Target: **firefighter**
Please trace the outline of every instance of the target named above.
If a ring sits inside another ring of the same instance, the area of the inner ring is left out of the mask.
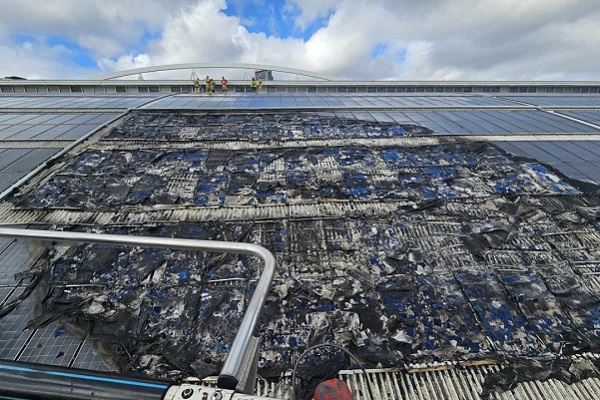
[[[221,82],[222,87],[222,91],[223,93],[227,93],[228,91],[228,86],[227,88],[228,82],[223,76]]]
[[[194,93],[200,93],[200,82],[198,78],[197,77],[194,81]]]
[[[259,78],[258,83],[258,91],[260,94],[263,90],[263,82],[262,78]]]
[[[204,81],[205,81],[205,92],[210,92],[210,77],[207,75]]]
[[[252,92],[256,92],[257,90],[257,84],[258,86],[256,79],[253,77],[251,81],[251,86]]]
[[[210,91],[211,93],[215,93],[215,83],[214,79],[210,78]]]

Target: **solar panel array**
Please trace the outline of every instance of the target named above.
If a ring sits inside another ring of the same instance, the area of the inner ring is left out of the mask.
[[[580,96],[574,95],[565,95],[561,96],[551,95],[527,96],[502,95],[500,98],[521,102],[541,107],[563,107],[567,108],[572,107],[593,107],[597,108],[600,107],[600,96],[594,95],[584,95]]]
[[[123,95],[59,95],[23,94],[21,95],[0,95],[0,193],[9,187],[70,143],[81,138],[119,116],[124,111],[153,101],[164,95],[152,94],[131,96]],[[82,110],[77,112],[72,110]]]
[[[471,111],[424,111],[350,112],[338,112],[334,114],[346,118],[356,118],[383,122],[390,121],[402,124],[411,123],[432,129],[436,133],[454,135],[485,134],[512,134],[535,133],[600,133],[600,129],[595,128],[552,114],[536,111],[521,111],[473,110]]]
[[[593,182],[600,184],[600,142],[584,141],[542,141],[538,142],[526,141],[518,141],[516,142],[497,142],[496,144],[506,151],[515,155],[521,156],[537,160],[553,167],[571,178],[584,181]]]
[[[34,298],[28,297],[12,312],[0,319],[0,359],[16,360],[55,365],[91,368],[97,370],[105,370],[109,369],[99,356],[90,350],[92,346],[89,340],[82,340],[69,333],[65,326],[58,322],[54,322],[40,329],[27,329],[28,324],[34,313]],[[23,294],[30,278],[15,279],[15,275],[23,271],[29,270],[39,259],[45,251],[45,246],[39,246],[30,241],[19,241],[11,239],[0,238],[0,307],[18,299]]]
[[[87,114],[67,113],[33,114],[35,113],[18,114],[7,113],[5,114],[0,114],[0,141],[5,140],[31,140],[35,141],[46,140],[76,140],[98,127],[115,118],[116,114],[85,113]]]
[[[133,108],[144,104],[150,101],[161,97],[161,94],[151,94],[130,96],[126,95],[116,95],[112,96],[102,95],[47,95],[38,94],[34,95],[0,95],[0,109],[5,108],[29,108],[38,109],[42,108],[51,109],[104,109],[127,108]]]
[[[58,153],[59,149],[46,148],[42,149],[28,148],[18,148],[4,149],[0,148],[0,192],[4,191],[21,178],[52,156]]]
[[[152,128],[152,112],[183,110],[187,112],[213,110],[217,112],[280,109],[290,110],[310,108],[314,114],[333,118],[418,126],[429,129],[397,131],[398,136],[414,131],[416,138],[438,136],[441,140],[486,141],[515,156],[524,158],[523,166],[534,160],[571,179],[600,185],[600,96],[561,96],[499,95],[495,96],[459,95],[321,94],[285,94],[170,95],[163,98],[159,95],[118,95],[108,96],[80,95],[58,96],[0,95],[0,193],[62,149],[64,144],[52,146],[52,142],[76,140],[121,114],[104,109],[143,108],[150,113],[145,125]],[[103,370],[111,369],[96,353],[87,335],[81,339],[72,334],[58,321],[37,329],[25,329],[32,315],[34,300],[28,297],[12,312],[0,319],[0,358]],[[20,297],[29,281],[27,277],[16,277],[19,272],[27,271],[39,260],[46,248],[31,246],[28,241],[0,240],[0,307]],[[172,139],[185,144],[185,136],[203,131],[191,125],[187,130],[176,130]],[[128,137],[131,154],[144,142],[137,137]],[[390,138],[367,136],[359,139],[385,140]],[[223,149],[210,152],[213,157],[226,153]],[[237,176],[247,173],[247,169],[240,169]],[[29,112],[10,110],[29,108]],[[301,140],[316,139],[305,135]],[[87,111],[79,113],[71,109],[81,109]],[[63,113],[54,109],[70,109]]]
[[[572,111],[570,112],[562,112],[562,114],[585,121],[585,122],[600,126],[600,111],[578,111],[576,112]]]
[[[259,94],[251,94],[205,95],[201,96],[185,94],[168,97],[155,102],[146,108],[159,109],[230,109],[251,108],[258,109],[281,108],[386,108],[392,107],[417,108],[474,107],[510,107],[515,105],[511,102],[486,96],[435,96],[427,95],[421,96],[370,94],[351,95],[345,94],[280,94],[263,93]]]

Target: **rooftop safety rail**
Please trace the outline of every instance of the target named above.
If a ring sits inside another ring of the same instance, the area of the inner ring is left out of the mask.
[[[85,233],[48,230],[20,229],[0,227],[0,237],[6,237],[73,242],[96,243],[149,247],[197,251],[211,251],[224,253],[243,254],[259,257],[263,261],[264,265],[262,272],[226,360],[219,375],[217,386],[223,389],[236,390],[248,394],[253,391],[256,371],[258,340],[254,335],[255,330],[274,276],[276,262],[272,253],[263,247],[255,244],[209,240],[203,240],[108,234]]]

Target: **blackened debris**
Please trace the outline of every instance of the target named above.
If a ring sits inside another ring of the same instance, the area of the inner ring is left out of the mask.
[[[581,360],[542,358],[525,358],[519,359],[511,360],[510,365],[493,374],[487,375],[482,386],[481,398],[486,399],[490,398],[492,393],[501,393],[508,390],[514,389],[518,383],[532,381],[544,381],[550,379],[554,379],[559,380],[567,384],[572,384],[578,382],[583,379],[594,377],[600,377],[600,372],[598,362],[582,359]]]
[[[489,144],[448,144],[414,147],[357,145],[350,139],[346,146],[241,150],[216,149],[200,144],[187,147],[148,146],[144,151],[105,147],[81,152],[39,187],[17,199],[22,207],[87,211],[166,210],[164,223],[142,227],[122,216],[125,227],[98,226],[94,229],[107,232],[255,242],[264,245],[276,254],[278,270],[258,333],[261,338],[259,374],[271,379],[290,369],[293,360],[309,346],[331,342],[348,348],[370,367],[402,367],[409,363],[504,357],[539,357],[546,354],[578,354],[599,349],[600,306],[595,279],[600,263],[597,198],[587,195],[538,162],[512,158]],[[38,325],[59,317],[66,326],[91,333],[108,360],[120,370],[164,377],[203,376],[217,373],[227,352],[258,273],[258,261],[246,257],[175,251],[83,245],[57,249],[39,286],[41,299],[51,298],[34,322]],[[386,132],[387,126],[360,122],[352,127],[329,119],[324,129],[291,114],[277,117],[154,115],[138,115],[112,133],[114,139],[128,138],[181,140],[184,133],[192,140],[221,138],[280,137],[288,124],[298,129],[291,137],[322,136],[329,129],[335,138],[364,137],[372,132]],[[215,222],[169,220],[169,209],[230,210],[229,219]],[[270,219],[246,221],[237,214],[238,209],[272,205],[288,211]],[[511,370],[490,383],[489,388],[508,388],[524,374]],[[294,206],[338,205],[309,217],[294,214]],[[394,206],[365,212],[354,206],[358,202]],[[47,288],[70,284],[75,286],[49,295]],[[306,368],[330,359],[314,357]],[[571,368],[555,362],[556,368]]]
[[[538,163],[516,163],[489,144],[482,152],[480,145],[442,145],[411,148],[389,147],[348,147],[245,151],[205,150],[85,151],[30,195],[23,198],[21,206],[40,208],[74,208],[82,210],[113,210],[160,206],[246,206],[288,204],[308,204],[327,201],[366,201],[373,202],[403,200],[414,202],[405,207],[413,212],[439,206],[446,199],[465,199],[513,194],[578,194],[577,190]],[[492,239],[497,242],[500,230],[483,232],[479,235],[485,241]],[[474,247],[486,247],[485,243],[476,244],[477,240],[473,239]]]
[[[567,260],[573,261],[569,248],[581,249],[580,237],[593,246],[600,238],[594,227],[582,223],[560,251],[552,247],[553,237],[535,232],[562,232],[560,220],[548,214],[534,223],[514,219],[510,237],[475,255],[465,245],[465,238],[494,218],[509,220],[515,216],[499,211],[508,200],[498,198],[481,203],[435,208],[409,214],[301,220],[255,221],[251,226],[237,222],[164,225],[153,234],[195,238],[258,241],[268,232],[278,261],[277,277],[259,331],[262,340],[260,357],[261,375],[272,378],[289,369],[294,356],[309,346],[325,342],[343,344],[371,366],[402,366],[409,362],[438,361],[503,356],[538,356],[549,352],[573,354],[597,350],[600,343],[595,332],[599,303],[585,278]],[[62,294],[61,302],[93,300],[79,310],[63,316],[69,326],[86,322],[106,353],[122,371],[142,371],[155,376],[208,375],[219,369],[227,350],[253,285],[246,281],[232,281],[230,286],[220,286],[218,280],[257,275],[257,263],[242,257],[224,258],[215,254],[123,249],[111,252],[98,245],[84,245],[72,248],[54,263],[54,283],[81,282],[104,284],[104,288],[81,287]],[[483,221],[465,220],[465,210],[490,216]],[[518,203],[536,203],[535,199],[521,198]],[[151,234],[146,230],[134,229],[131,234]],[[54,316],[53,306],[46,312]],[[558,286],[559,275],[565,281]]]
[[[139,114],[131,117],[109,135],[109,139],[136,139],[172,141],[240,139],[245,140],[265,140],[347,138],[380,138],[419,135],[428,135],[433,133],[430,129],[416,125],[374,122],[326,116],[308,113],[280,113],[278,114],[229,115],[206,115],[172,114],[166,116],[162,114]]]

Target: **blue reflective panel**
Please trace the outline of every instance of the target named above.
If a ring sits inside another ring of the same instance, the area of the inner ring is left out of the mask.
[[[600,184],[600,167],[586,162],[579,163],[570,163],[573,167],[581,172],[587,179]]]
[[[118,113],[102,114],[91,113],[89,114],[72,114],[45,114],[41,115],[37,114],[11,114],[9,119],[4,119],[0,124],[0,141],[11,140],[45,140],[68,139],[77,139],[118,116]],[[64,133],[72,131],[69,136],[63,137]]]
[[[132,108],[140,106],[162,96],[161,94],[138,94],[134,95],[120,94],[111,95],[101,94],[91,95],[70,93],[72,94],[26,94],[4,95],[0,96],[0,108],[82,108],[86,109],[99,108]]]
[[[20,179],[59,151],[61,149],[31,149],[20,148],[16,149],[0,149],[0,191],[5,190]]]
[[[570,112],[565,112],[561,111],[561,114],[567,115],[581,120],[585,122],[591,123],[600,126],[600,111],[592,111]]]
[[[502,95],[503,98],[515,100],[537,106],[546,107],[600,107],[600,96],[588,94],[584,95],[567,94],[562,96],[552,95],[526,96],[518,96]]]

